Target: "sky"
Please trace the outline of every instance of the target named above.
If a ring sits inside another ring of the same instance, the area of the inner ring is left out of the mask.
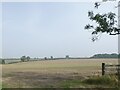
[[[120,7],[119,6],[118,9],[118,18],[119,16],[118,21],[119,19],[118,23],[118,27],[120,30]],[[118,53],[120,53],[120,46],[119,48],[120,44],[120,34],[118,37]],[[119,5],[120,6],[120,0],[119,2]]]
[[[15,58],[20,57],[24,55],[32,57],[51,57],[49,56],[58,57],[65,57],[65,55],[68,55],[72,57],[88,57],[98,53],[117,53],[118,51],[118,36],[110,36],[106,34],[102,34],[99,39],[95,42],[92,42],[91,39],[92,38],[91,31],[85,30],[84,27],[86,24],[91,23],[86,13],[90,10],[94,10],[94,12],[103,12],[103,13],[111,11],[115,12],[117,15],[118,11],[115,7],[118,4],[115,2],[107,3],[103,3],[99,9],[98,10],[94,9],[94,3],[92,2],[30,2],[3,2],[0,6],[2,9],[0,12],[2,12],[2,18],[0,22],[2,25],[1,24],[0,29],[2,32],[2,40],[0,40],[0,45],[2,52],[0,52],[1,57],[5,58],[9,58],[13,57]]]
[[[2,3],[0,3],[0,57],[2,57]]]

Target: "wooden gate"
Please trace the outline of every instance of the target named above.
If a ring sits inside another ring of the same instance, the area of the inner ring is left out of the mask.
[[[120,65],[119,64],[117,65],[108,64],[102,63],[102,75],[109,74],[115,74],[120,75]]]

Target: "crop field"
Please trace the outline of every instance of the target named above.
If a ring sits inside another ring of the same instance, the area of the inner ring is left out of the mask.
[[[67,87],[68,85],[69,84],[65,84],[65,80],[66,82],[70,82],[72,83],[71,87],[86,87],[85,85],[80,82],[80,81],[90,77],[91,76],[97,75],[101,76],[101,67],[102,63],[115,64],[119,63],[117,59],[66,59],[64,60],[51,60],[39,61],[23,62],[11,64],[8,64],[2,65],[2,77],[3,87],[8,88],[34,88],[57,87]],[[75,81],[74,86],[72,82],[72,81]]]

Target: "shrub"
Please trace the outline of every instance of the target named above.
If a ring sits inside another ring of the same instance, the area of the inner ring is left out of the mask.
[[[2,64],[5,64],[5,60],[2,60]]]
[[[22,63],[23,62],[26,60],[26,56],[22,56],[21,59]]]

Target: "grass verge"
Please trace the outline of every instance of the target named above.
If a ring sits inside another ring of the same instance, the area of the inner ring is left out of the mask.
[[[94,85],[102,87],[108,87],[113,88],[111,87],[116,88],[118,87],[118,77],[115,75],[106,75],[104,76],[100,76],[90,77],[90,78],[83,81],[82,82],[82,83],[90,85]]]
[[[93,76],[87,79],[81,80],[67,80],[63,81],[60,85],[60,87],[67,88],[115,88],[117,89],[116,90],[119,90],[116,88],[118,88],[120,89],[120,87],[118,85],[118,77],[114,75],[107,75],[103,76]]]

